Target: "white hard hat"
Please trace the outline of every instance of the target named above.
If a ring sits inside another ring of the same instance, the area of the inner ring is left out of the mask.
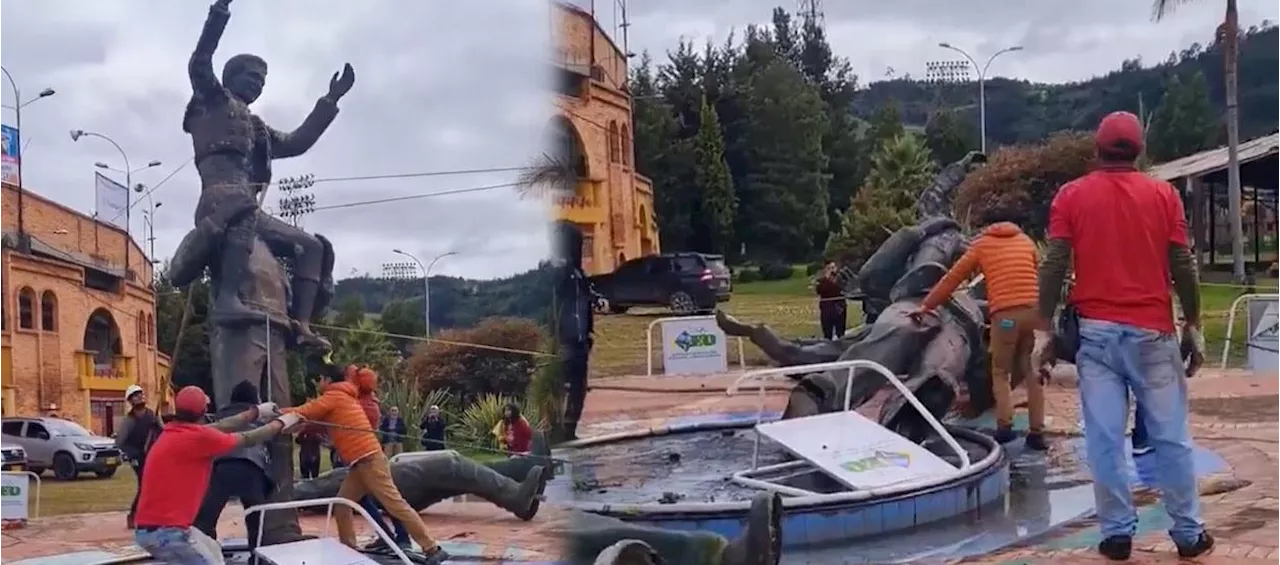
[[[125,401],[135,394],[142,393],[145,391],[141,386],[135,384],[129,386],[126,390],[124,394]]]

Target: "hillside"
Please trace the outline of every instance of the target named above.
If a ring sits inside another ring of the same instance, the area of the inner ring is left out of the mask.
[[[1200,70],[1209,80],[1211,100],[1216,108],[1223,108],[1223,61],[1220,45],[1194,45],[1158,64],[1147,66],[1140,60],[1127,60],[1120,69],[1090,80],[1065,84],[1042,84],[998,78],[988,81],[986,86],[988,140],[994,144],[1007,144],[1041,139],[1052,132],[1064,130],[1092,130],[1105,113],[1120,110],[1138,111],[1140,100],[1148,112],[1161,102],[1165,78],[1170,74]],[[1278,65],[1280,61],[1277,28],[1272,25],[1264,28],[1252,28],[1245,33],[1240,44],[1239,89],[1241,138],[1245,140],[1277,131]],[[871,83],[857,94],[854,104],[857,115],[868,118],[891,101],[897,103],[902,119],[908,124],[922,126],[935,108],[956,108],[975,124],[978,119],[976,84],[937,84],[926,81],[900,79]],[[1220,132],[1221,142],[1225,144],[1225,130]]]
[[[444,276],[432,276],[430,281],[432,330],[472,326],[480,319],[491,316],[512,316],[543,320],[546,316],[551,294],[550,270],[544,267],[501,279],[480,281]],[[365,312],[372,314],[388,312],[388,306],[420,321],[423,309],[423,282],[420,278],[403,280],[366,277],[357,277],[337,281],[333,303],[335,309],[340,309],[342,304],[358,299]]]

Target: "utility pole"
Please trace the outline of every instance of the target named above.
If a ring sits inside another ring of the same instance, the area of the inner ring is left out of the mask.
[[[965,51],[948,43],[944,42],[938,44],[940,47],[958,52],[968,60],[978,74],[979,100],[979,114],[981,145],[981,150],[985,155],[987,151],[985,83],[988,77],[987,73],[993,61],[1002,54],[1022,50],[1023,46],[1013,46],[1002,49],[993,54],[987,61],[985,65],[979,65],[975,59]]]

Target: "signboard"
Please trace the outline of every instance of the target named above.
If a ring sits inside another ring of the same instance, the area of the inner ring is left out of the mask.
[[[710,316],[697,318],[665,320],[661,322],[663,369],[664,374],[701,374],[726,372],[728,368],[727,337]]]
[[[19,527],[25,524],[28,518],[30,477],[24,473],[4,473],[0,478],[0,515],[6,527],[10,527],[11,522],[17,522]]]
[[[1251,296],[1246,299],[1248,337],[1247,342],[1247,362],[1250,370],[1261,372],[1274,372],[1280,359],[1277,351],[1280,347],[1280,339],[1278,339],[1278,296]]]
[[[95,215],[97,219],[111,224],[122,229],[127,229],[127,224],[129,201],[129,192],[127,188],[99,173],[95,173]]]
[[[0,125],[0,178],[4,183],[19,184],[19,167],[21,148],[19,132],[16,128],[5,125]]]
[[[957,468],[931,452],[854,411],[845,411],[758,425],[756,430],[778,443],[795,455],[808,461],[834,479],[855,490],[867,490],[907,481],[956,474]]]
[[[320,538],[258,547],[255,552],[259,557],[279,565],[380,565],[376,561],[343,544],[335,538],[322,537]]]

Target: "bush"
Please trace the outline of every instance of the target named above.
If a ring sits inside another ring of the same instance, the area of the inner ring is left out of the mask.
[[[547,427],[546,420],[536,404],[526,399],[520,400],[510,396],[500,395],[483,395],[464,410],[457,422],[456,435],[459,440],[467,445],[494,450],[498,450],[498,443],[492,432],[501,417],[505,404],[514,403],[520,407],[521,413],[536,431],[545,431]]]
[[[453,402],[452,394],[446,389],[423,390],[417,380],[407,375],[403,375],[399,378],[388,378],[380,374],[378,397],[385,413],[392,405],[398,407],[407,427],[407,436],[404,440],[406,452],[420,449],[421,429],[418,425],[429,406],[438,405],[444,414],[451,414]]]
[[[795,269],[789,263],[775,262],[768,262],[759,266],[759,273],[762,280],[770,281],[775,280],[784,280],[792,278],[795,273]]]
[[[737,276],[737,282],[744,283],[748,283],[760,281],[762,279],[761,274],[758,270],[754,269],[743,268],[738,271]]]
[[[1049,207],[1059,188],[1064,184],[1087,173],[1093,164],[1095,148],[1091,135],[1068,132],[1056,134],[1040,143],[1001,148],[993,154],[987,164],[970,173],[957,190],[953,208],[957,220],[968,226],[977,226],[988,212],[1011,213],[1019,219],[1024,231],[1036,239],[1042,239],[1047,228]]]
[[[822,269],[824,265],[824,261],[818,261],[806,265],[805,272],[806,276],[810,276],[811,277],[818,274]]]
[[[871,256],[890,235],[902,227],[914,224],[917,220],[915,207],[921,192],[934,180],[935,166],[927,147],[919,137],[908,133],[886,141],[872,154],[871,167],[864,185],[857,193],[842,216],[839,227],[829,237],[824,255],[846,266],[858,266]]]
[[[495,394],[512,396],[523,395],[535,370],[538,357],[525,352],[538,351],[545,338],[543,330],[533,321],[520,318],[495,317],[484,319],[474,328],[445,330],[436,335],[433,341],[420,345],[408,362],[408,373],[417,379],[421,386],[429,390],[448,389],[465,405],[486,394]],[[492,350],[471,345],[486,345],[515,351]]]

